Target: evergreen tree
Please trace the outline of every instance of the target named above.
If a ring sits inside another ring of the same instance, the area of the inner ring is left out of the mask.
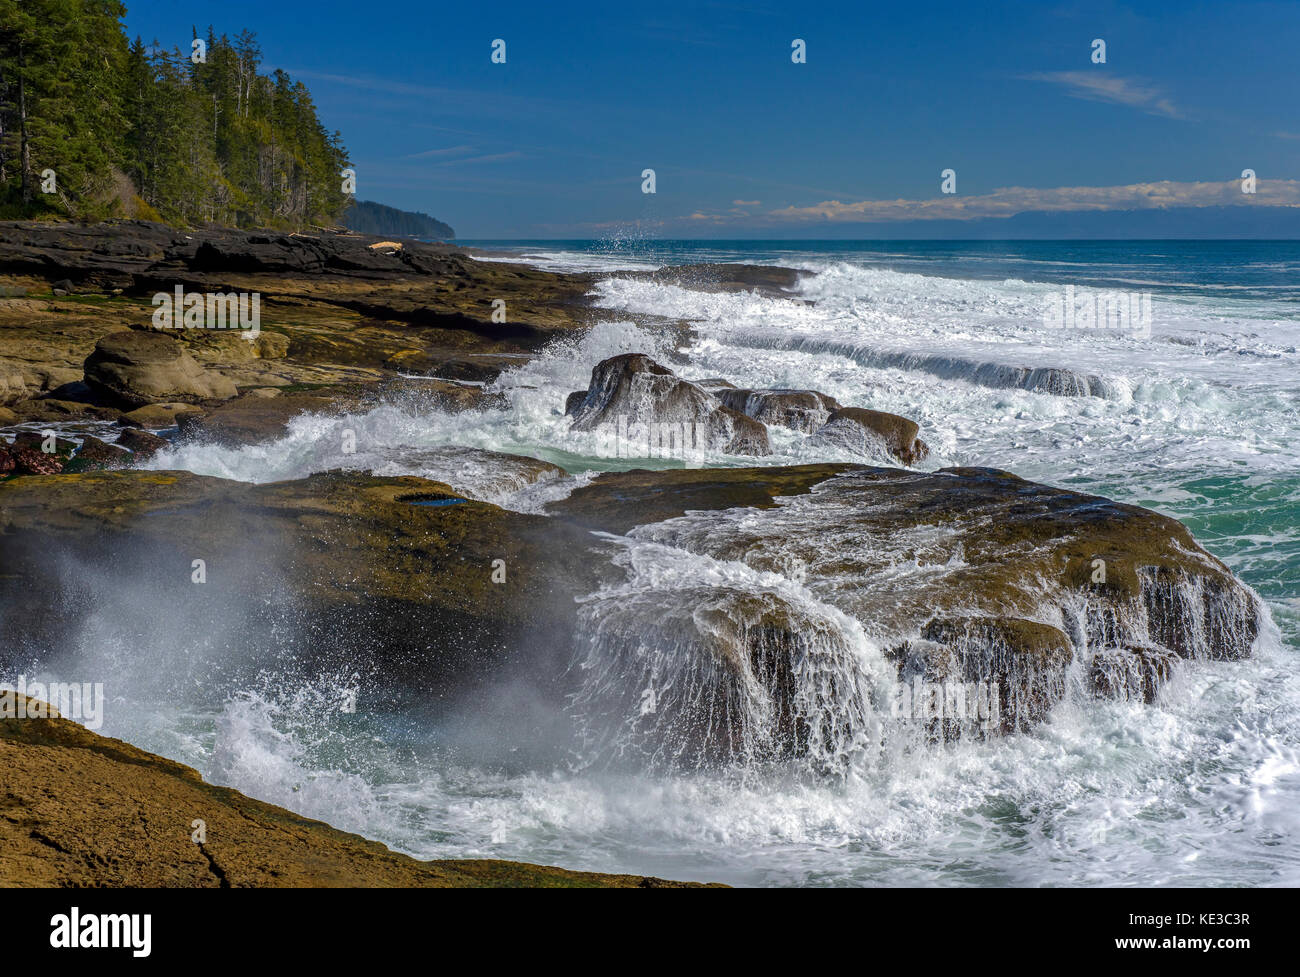
[[[259,74],[260,50],[253,32],[243,29],[233,41],[207,27],[205,60],[195,64],[187,50],[128,42],[120,22],[125,10],[120,0],[0,0],[0,206],[11,216],[56,212],[72,216],[103,216],[113,212],[159,216],[177,223],[213,222],[249,226],[301,227],[313,224],[338,225],[350,200],[342,194],[340,172],[349,162],[340,136],[322,127],[308,89],[278,69],[269,77]],[[54,169],[59,193],[40,194],[40,172]]]

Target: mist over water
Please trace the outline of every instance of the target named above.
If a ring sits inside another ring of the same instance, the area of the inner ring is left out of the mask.
[[[755,884],[1279,885],[1300,883],[1300,420],[1300,247],[1261,241],[1232,256],[1212,242],[972,247],[949,245],[723,245],[651,248],[642,242],[630,254],[568,244],[546,248],[544,267],[610,270],[594,292],[606,320],[581,340],[555,348],[497,381],[511,409],[450,416],[416,403],[389,404],[355,416],[299,418],[278,442],[238,449],[183,444],[150,465],[261,483],[342,467],[444,479],[471,496],[532,513],[603,469],[669,466],[666,460],[599,457],[596,437],[570,431],[563,398],[586,385],[593,365],[618,352],[648,352],[689,378],[724,377],[739,386],[808,388],[917,420],[933,452],[923,468],[975,464],[1156,509],[1177,518],[1267,601],[1271,617],[1249,662],[1184,662],[1155,706],[1072,695],[1032,734],[930,747],[888,728],[889,681],[876,636],[809,586],[795,548],[770,571],[708,553],[693,533],[726,533],[727,513],[634,532],[621,544],[629,582],[584,601],[574,652],[585,678],[572,708],[577,744],[548,762],[499,748],[477,750],[462,718],[429,719],[397,708],[326,709],[359,685],[355,674],[234,667],[248,652],[244,607],[223,608],[224,631],[175,615],[146,626],[123,612],[133,595],[105,586],[100,612],[60,666],[74,679],[98,668],[114,676],[102,731],[196,766],[206,777],[422,857],[504,857],[589,869]],[[673,736],[643,734],[708,678],[690,652],[702,628],[744,621],[755,600],[781,606],[848,683],[801,676],[802,709],[835,717],[812,765],[771,756],[758,736],[742,763],[700,770],[653,762],[643,744],[672,751]],[[815,272],[787,297],[708,292],[618,277],[615,270],[704,259],[784,264]],[[1152,290],[1151,337],[1043,328],[1043,308],[1065,285]],[[881,462],[774,427],[770,458],[707,457],[707,465],[786,464],[830,460]],[[1001,382],[1022,367],[1098,379],[1083,395]],[[630,324],[633,312],[690,319],[697,324],[679,362],[668,339]],[[556,463],[568,474],[539,478],[449,447],[520,453]],[[638,708],[647,687],[664,707],[648,717]],[[897,585],[907,587],[924,568],[899,564]],[[355,431],[357,452],[344,455],[342,430]],[[648,654],[634,654],[629,636],[649,641]],[[295,641],[289,616],[278,636]]]

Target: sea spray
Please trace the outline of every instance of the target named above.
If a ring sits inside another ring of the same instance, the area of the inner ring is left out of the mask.
[[[741,563],[713,559],[654,543],[622,539],[625,550],[615,561],[628,571],[627,582],[607,586],[584,599],[580,612],[579,651],[574,669],[579,685],[569,707],[581,729],[588,763],[632,762],[637,768],[691,768],[796,758],[820,773],[842,775],[880,744],[882,716],[893,696],[893,680],[878,648],[869,641],[857,621],[815,598],[798,584],[777,574],[757,572]]]

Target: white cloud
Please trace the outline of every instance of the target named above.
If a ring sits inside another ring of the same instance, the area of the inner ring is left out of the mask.
[[[451,156],[474,151],[474,146],[462,145],[440,149],[434,149],[408,155],[403,158],[412,159]]]
[[[1108,73],[1103,68],[1095,71],[1073,71],[1029,74],[1022,76],[1025,80],[1040,81],[1063,86],[1067,89],[1067,95],[1074,98],[1118,104],[1140,109],[1150,114],[1173,118],[1185,118],[1161,90],[1134,79],[1128,79]]]
[[[1190,207],[1245,206],[1300,207],[1300,180],[1258,180],[1255,194],[1243,194],[1240,178],[1219,182],[1186,182],[1162,181],[1105,187],[1003,188],[982,195],[949,195],[923,200],[870,200],[846,203],[836,199],[802,207],[790,206],[747,219],[767,223],[836,222],[871,222],[917,220],[968,220],[1009,217],[1026,212],[1086,212],[1144,210]],[[741,218],[697,212],[685,219],[721,223]]]

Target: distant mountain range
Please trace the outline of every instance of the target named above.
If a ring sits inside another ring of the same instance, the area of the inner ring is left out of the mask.
[[[344,214],[344,224],[349,230],[364,234],[443,240],[455,239],[455,231],[448,225],[423,213],[405,211],[370,201],[356,201]]]

